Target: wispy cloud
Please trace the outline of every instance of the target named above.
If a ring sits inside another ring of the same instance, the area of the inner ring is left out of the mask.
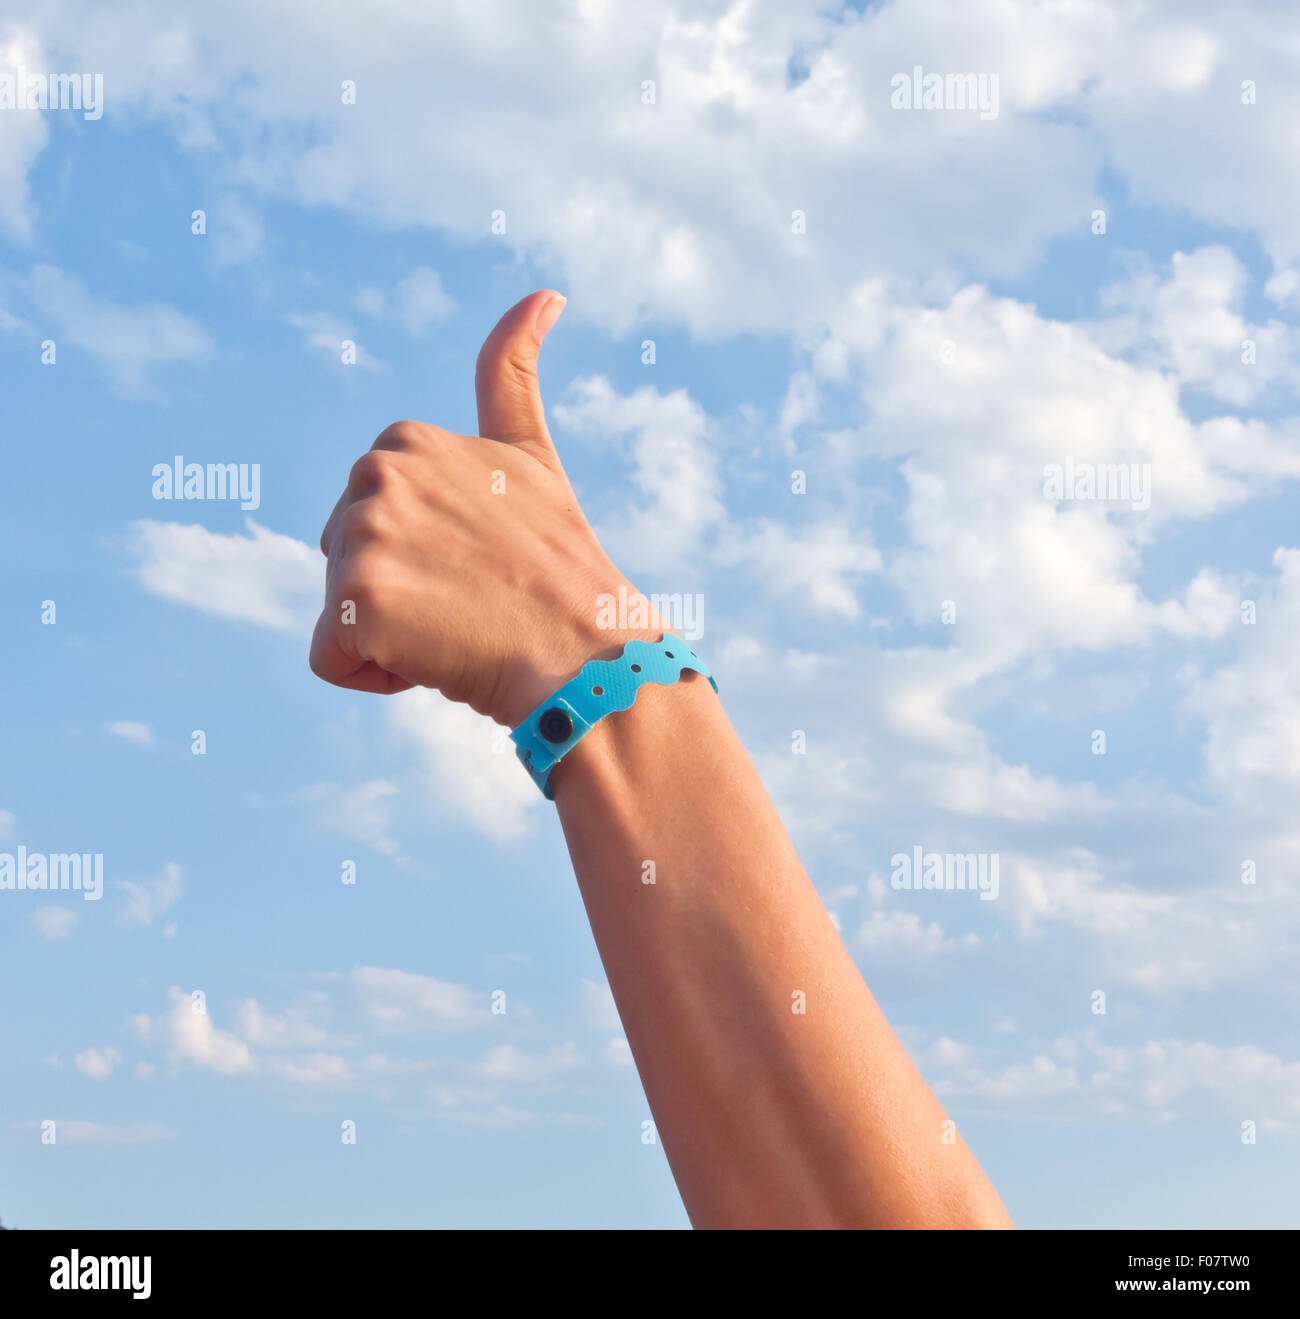
[[[79,1145],[109,1145],[132,1144],[177,1139],[178,1133],[173,1127],[155,1123],[131,1123],[117,1124],[68,1119],[50,1119],[50,1128],[42,1121],[31,1121],[13,1124],[11,1130],[28,1131],[44,1135],[47,1130],[52,1129],[56,1144]]]
[[[352,365],[369,371],[382,372],[389,369],[359,343],[357,333],[350,324],[328,312],[319,311],[308,313],[290,313],[286,318],[289,324],[301,333],[305,349],[324,356],[341,366]]]
[[[85,349],[100,362],[116,389],[131,396],[150,393],[149,369],[165,364],[198,361],[212,355],[212,341],[192,317],[166,304],[154,303],[131,306],[96,300],[78,279],[53,266],[43,265],[35,267],[27,284],[34,317],[52,327],[48,337],[55,341],[56,353],[61,345]]]
[[[31,914],[31,919],[39,934],[44,938],[50,940],[61,940],[70,937],[79,922],[79,914],[74,908],[55,906],[45,906],[35,909]]]
[[[78,1070],[91,1079],[98,1080],[107,1079],[122,1060],[120,1053],[112,1048],[98,1049],[90,1048],[75,1054],[74,1063]]]
[[[214,616],[250,622],[281,631],[309,634],[323,598],[324,561],[319,551],[293,538],[272,532],[248,518],[246,535],[214,533],[201,526],[143,520],[130,525],[127,548],[135,560],[135,578],[148,592]]]
[[[394,1033],[488,1025],[492,1019],[488,993],[471,991],[466,985],[440,981],[432,977],[394,969],[361,967],[352,972],[351,980],[361,1011],[378,1029]]]
[[[416,752],[418,776],[432,810],[441,817],[466,824],[493,839],[505,842],[526,834],[541,796],[519,765],[504,730],[477,715],[467,706],[455,704],[428,690],[415,689],[389,699],[388,722],[402,744]]]
[[[334,832],[365,843],[387,856],[397,852],[398,845],[390,835],[392,800],[399,792],[397,786],[385,780],[373,780],[349,787],[328,783],[310,785],[296,793],[294,799],[312,808],[312,817],[318,829]]]
[[[121,917],[122,923],[129,928],[150,925],[157,918],[174,907],[179,902],[183,892],[182,871],[178,864],[170,862],[165,865],[161,874],[154,879],[141,882],[119,881],[118,886],[126,893],[127,901]]]
[[[121,739],[140,745],[150,745],[154,739],[152,729],[146,724],[133,721],[116,721],[107,725],[108,731]]]

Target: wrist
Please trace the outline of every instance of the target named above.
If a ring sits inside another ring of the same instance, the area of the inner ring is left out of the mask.
[[[510,734],[519,759],[543,795],[554,800],[551,778],[554,769],[612,716],[620,719],[638,700],[644,689],[677,687],[683,679],[701,674],[715,692],[718,688],[708,668],[684,640],[670,631],[651,639],[632,639],[609,658],[586,662],[578,674],[558,687]]]
[[[560,687],[577,675],[589,661],[617,658],[630,640],[657,641],[667,630],[647,602],[639,611],[629,608],[627,622],[649,620],[649,626],[610,626],[620,620],[606,616],[594,606],[585,617],[581,614],[555,621],[535,653],[507,662],[501,685],[501,697],[492,713],[497,722],[514,729]],[[644,600],[634,589],[623,583],[629,601]]]
[[[672,686],[647,685],[628,708],[599,721],[553,769],[550,780],[555,801],[563,816],[566,804],[579,800],[598,802],[612,814],[626,819],[628,795],[654,797],[664,781],[680,782],[685,754],[696,763],[709,742],[718,742],[730,727],[709,679],[687,669]]]

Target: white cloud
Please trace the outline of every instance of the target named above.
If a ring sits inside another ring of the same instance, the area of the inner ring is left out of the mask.
[[[424,780],[423,794],[435,813],[470,827],[499,842],[515,839],[527,832],[541,796],[519,763],[505,731],[464,705],[453,703],[427,689],[416,689],[389,698],[387,710],[390,729],[417,754],[419,776]]]
[[[443,1120],[470,1126],[511,1127],[535,1120],[535,1116],[530,1110],[498,1101],[494,1089],[458,1084],[440,1083],[429,1088],[429,1098]]]
[[[353,365],[372,371],[386,371],[387,367],[358,342],[356,333],[349,323],[327,312],[318,311],[310,313],[290,313],[285,320],[303,335],[305,348],[327,357],[337,364],[342,365],[348,343],[352,345]]]
[[[137,1018],[134,1025],[145,1040],[160,1039],[170,1061],[189,1064],[225,1075],[247,1074],[257,1071],[257,1064],[246,1043],[235,1034],[216,1027],[208,1011],[196,1011],[192,996],[174,987],[168,992],[173,1006],[166,1015],[157,1019]]]
[[[743,532],[734,533],[721,547],[721,562],[747,564],[764,591],[790,605],[805,608],[813,613],[852,622],[862,615],[856,588],[863,578],[880,572],[884,563],[879,552],[870,543],[869,534],[826,522],[804,531],[764,517]]]
[[[362,1012],[378,1028],[386,1032],[400,1032],[480,1026],[491,1020],[487,993],[473,991],[463,985],[439,981],[432,977],[393,969],[362,967],[353,971],[350,978]]]
[[[208,1011],[195,1012],[192,997],[175,988],[170,991],[171,1011],[154,1019],[142,1013],[131,1020],[138,1036],[146,1045],[161,1045],[172,1063],[185,1063],[223,1075],[261,1075],[308,1087],[349,1087],[354,1081],[354,1063],[332,1048],[356,1044],[355,1038],[332,1035],[322,1022],[332,1006],[324,992],[306,995],[280,1014],[267,1011],[254,999],[246,999],[236,1007],[230,1030],[217,1027]]]
[[[262,252],[265,242],[265,232],[259,215],[251,206],[237,197],[228,195],[207,212],[206,240],[212,244],[214,261],[218,269],[246,262]]]
[[[180,899],[183,893],[182,872],[179,865],[169,862],[157,878],[146,882],[119,881],[118,885],[127,894],[127,903],[121,919],[128,928],[149,925],[158,917],[172,908]]]
[[[116,1145],[176,1139],[177,1132],[164,1124],[146,1123],[109,1124],[78,1120],[55,1119],[54,1132],[57,1143],[80,1145]],[[43,1133],[44,1122],[33,1121],[14,1125],[12,1129]]]
[[[125,740],[140,745],[150,745],[153,741],[153,732],[147,724],[131,721],[117,721],[107,725],[108,731]]]
[[[1201,1094],[1209,1097],[1237,1118],[1254,1117],[1266,1129],[1300,1130],[1300,1062],[1287,1062],[1277,1055],[1251,1045],[1222,1046],[1200,1041],[1154,1040],[1138,1047],[1099,1049],[1103,1072],[1093,1079],[1098,1088],[1119,1090],[1132,1096],[1130,1102],[1143,1103],[1153,1109],[1164,1109]]]
[[[919,1058],[938,1095],[979,1108],[995,1107],[1000,1113],[1032,1111],[1065,1123],[1100,1117],[1161,1123],[1209,1113],[1235,1122],[1254,1120],[1263,1130],[1300,1130],[1300,1062],[1291,1062],[1257,1047],[1163,1037],[1130,1044],[1105,1043],[1096,1031],[1080,1031],[1042,1045],[1026,1060],[995,1062],[988,1051],[948,1042],[949,1048],[918,1050]]]
[[[621,1030],[621,1022],[612,993],[608,985],[583,978],[580,983],[580,989],[583,1023],[589,1027],[600,1030]]]
[[[315,828],[339,833],[346,837],[363,842],[388,856],[397,852],[397,844],[390,836],[391,799],[398,794],[398,787],[385,780],[374,780],[349,787],[322,782],[305,788],[295,794],[295,799],[312,807]]]
[[[330,1042],[329,1033],[316,1018],[326,1005],[318,1000],[302,1003],[279,1015],[266,1011],[254,998],[241,1002],[235,1013],[234,1030],[249,1044],[258,1048],[281,1049],[319,1049]]]
[[[936,1092],[942,1096],[950,1094],[993,1100],[1003,1103],[1014,1101],[1021,1105],[1053,1101],[1065,1094],[1079,1090],[1080,1080],[1077,1069],[1040,1054],[1025,1063],[1013,1064],[990,1074],[969,1076],[961,1083],[953,1086],[943,1085],[936,1086]]]
[[[1173,894],[1152,894],[1122,883],[1108,883],[1096,856],[1080,851],[1069,860],[1041,869],[1031,862],[1009,857],[1009,891],[1016,903],[1018,918],[1027,924],[1044,919],[1064,920],[1102,936],[1116,938],[1144,931],[1149,937],[1174,919],[1181,898]]]
[[[44,906],[36,909],[31,913],[31,919],[41,936],[49,940],[60,940],[69,937],[79,921],[79,913],[70,908],[57,906]]]
[[[132,307],[96,301],[78,280],[53,266],[36,266],[27,284],[31,304],[52,327],[50,336],[58,345],[67,344],[86,349],[102,363],[117,388],[127,394],[148,393],[148,370],[158,364],[205,359],[212,353],[212,342],[195,320],[170,306],[156,303]]]
[[[896,332],[867,350],[865,400],[874,413],[868,447],[882,456],[900,457],[908,491],[906,518],[913,547],[896,556],[891,571],[919,620],[937,621],[943,601],[955,602],[957,635],[995,653],[1047,644],[1095,649],[1144,636],[1155,620],[1135,583],[1142,515],[1097,502],[1056,503],[1044,496],[1045,468],[1067,462],[1151,465],[1153,508],[1203,512],[1228,498],[1228,482],[1211,476],[1205,452],[1164,381],[1105,356],[1068,325],[1043,323],[1029,308],[1008,301],[992,302],[981,289],[966,289],[942,310],[899,310]],[[952,362],[943,361],[944,344],[956,345]]]
[[[252,622],[271,629],[308,634],[319,611],[324,589],[324,560],[318,551],[293,538],[269,531],[247,518],[247,535],[221,535],[201,526],[143,520],[131,524],[128,549],[136,560],[136,579],[148,591],[163,598],[223,618]]]
[[[442,1065],[438,1060],[420,1059],[394,1059],[382,1053],[370,1053],[360,1060],[360,1067],[367,1073],[387,1077],[397,1077],[420,1076],[430,1071],[436,1070]]]
[[[857,945],[867,954],[868,965],[894,964],[909,967],[920,961],[928,960],[963,949],[978,948],[980,943],[979,937],[971,933],[959,939],[947,937],[938,922],[925,920],[915,912],[897,910],[887,913],[877,909],[858,929],[855,937]]]
[[[630,572],[680,572],[687,569],[704,533],[724,516],[716,458],[709,448],[710,422],[702,408],[682,389],[666,395],[646,386],[629,395],[619,395],[605,376],[575,380],[552,411],[559,426],[575,435],[595,438],[603,446],[630,438],[631,478],[641,497],[596,529],[614,558]]]
[[[26,244],[34,238],[37,209],[32,200],[28,174],[33,164],[48,142],[50,134],[46,114],[12,112],[7,115],[5,132],[0,137],[0,226],[13,240]],[[21,29],[0,33],[0,74],[16,76],[22,71],[48,67],[45,56],[32,31]]]
[[[75,1055],[74,1062],[77,1068],[85,1075],[95,1080],[103,1080],[110,1076],[117,1064],[121,1062],[121,1056],[115,1049],[107,1048],[100,1050],[89,1048]]]
[[[273,1071],[279,1076],[296,1084],[317,1087],[338,1087],[350,1085],[353,1079],[352,1067],[341,1055],[317,1052],[274,1061],[271,1065]]]
[[[1130,351],[1143,363],[1153,363],[1174,373],[1180,383],[1202,386],[1218,398],[1237,405],[1249,404],[1271,381],[1280,380],[1295,388],[1297,332],[1276,319],[1265,325],[1249,324],[1242,314],[1249,278],[1245,265],[1225,246],[1209,246],[1190,252],[1174,252],[1166,279],[1146,267],[1135,271],[1127,282],[1102,291],[1100,302],[1108,317],[1093,327],[1094,336],[1108,348]]]
[[[387,309],[387,299],[383,291],[377,287],[368,285],[359,288],[353,299],[355,307],[365,315],[372,318],[378,318],[384,315]]]
[[[505,211],[508,228],[492,241],[557,268],[572,306],[616,333],[650,321],[679,321],[698,334],[789,329],[825,314],[847,283],[887,270],[919,284],[972,267],[995,277],[1033,268],[1051,237],[1085,235],[1101,165],[1108,162],[1136,203],[1166,206],[1232,229],[1251,221],[1280,267],[1300,256],[1300,223],[1287,186],[1300,157],[1290,126],[1300,109],[1289,57],[1295,20],[1275,7],[1253,14],[1172,1],[1135,7],[1111,0],[1070,7],[1007,3],[988,13],[920,0],[848,14],[750,0],[625,11],[606,3],[585,5],[580,42],[544,8],[491,0],[428,24],[417,10],[392,9],[362,34],[341,14],[215,6],[179,14],[162,0],[144,0],[125,18],[73,0],[41,14],[41,39],[104,71],[117,110],[155,117],[189,149],[221,150],[231,173],[306,206],[331,206],[390,230],[426,225],[467,241],[487,240],[490,211]],[[890,80],[922,58],[929,69],[997,71],[1000,117],[985,122],[975,113],[911,113],[890,108]],[[22,140],[5,155],[11,228],[32,232],[25,173],[47,141],[36,116],[22,116]],[[314,92],[314,70],[345,64],[369,104],[329,116]],[[216,129],[215,114],[241,84],[259,89]],[[446,105],[473,104],[478,112],[465,130],[447,118]],[[1258,82],[1258,104],[1244,104],[1242,71]],[[806,216],[806,233],[792,232],[794,211]],[[654,78],[654,99],[640,95],[645,78]]]
[[[492,1049],[471,1069],[473,1075],[486,1081],[537,1086],[549,1084],[562,1074],[587,1067],[587,1061],[572,1040],[552,1047],[542,1054],[530,1054],[512,1045],[501,1045]]]
[[[1252,624],[1237,621],[1237,658],[1210,674],[1190,674],[1185,708],[1203,719],[1207,728],[1206,767],[1216,790],[1238,805],[1281,812],[1278,821],[1289,815],[1300,780],[1300,745],[1294,732],[1300,725],[1300,675],[1295,658],[1300,648],[1300,549],[1278,549],[1273,557],[1277,578],[1251,594],[1257,620]]]
[[[1138,365],[1107,354],[1082,327],[1045,319],[1029,306],[968,286],[937,306],[917,305],[878,281],[856,288],[835,320],[831,336],[854,367],[868,419],[849,450],[832,437],[805,441],[807,460],[830,465],[849,488],[864,462],[896,464],[906,486],[902,512],[907,541],[886,555],[885,574],[904,597],[915,625],[936,628],[945,619],[944,668],[968,665],[959,687],[1006,670],[1026,657],[1147,642],[1161,633],[1209,636],[1228,627],[1231,584],[1207,571],[1164,600],[1149,600],[1139,583],[1144,549],[1171,525],[1231,509],[1286,477],[1300,476],[1300,462],[1290,427],[1216,417],[1194,423],[1180,406],[1177,381],[1158,364]],[[1141,497],[1127,502],[1054,497],[1047,474],[1068,464],[1124,468]]]
[[[402,321],[410,334],[419,335],[431,325],[449,318],[456,310],[456,303],[445,291],[437,271],[427,267],[418,267],[402,278],[396,289],[396,299]]]

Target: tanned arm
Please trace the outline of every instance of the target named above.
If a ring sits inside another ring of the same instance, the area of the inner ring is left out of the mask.
[[[554,769],[551,786],[591,926],[659,1133],[691,1220],[698,1227],[1010,1227],[997,1195],[895,1036],[830,921],[745,750],[706,679],[688,673],[674,686],[647,685],[630,708],[602,719]],[[542,290],[507,311],[479,354],[479,436],[463,436],[411,421],[390,426],[357,464],[321,538],[328,559],[326,602],[312,642],[312,670],[336,685],[384,693],[427,685],[513,728],[591,659],[612,657],[631,637],[659,641],[660,629],[614,632],[598,627],[598,597],[631,587],[606,556],[578,506],[547,429],[535,370],[539,343],[564,306],[558,295]]]

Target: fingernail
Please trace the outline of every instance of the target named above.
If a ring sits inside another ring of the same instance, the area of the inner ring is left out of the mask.
[[[556,294],[543,303],[537,314],[534,329],[535,335],[539,340],[543,338],[558,318],[567,303],[567,299],[561,295]]]

